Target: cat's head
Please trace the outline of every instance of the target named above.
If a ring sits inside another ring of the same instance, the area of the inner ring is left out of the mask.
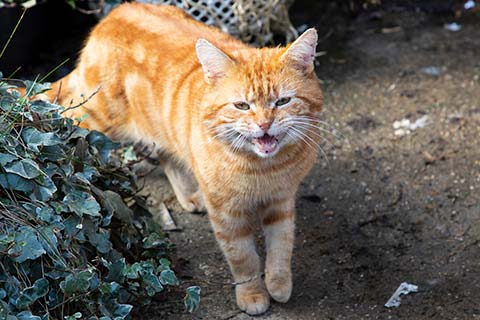
[[[257,49],[253,48],[239,49],[233,52],[224,52],[206,40],[197,40],[196,51],[203,69],[205,80],[210,86],[208,97],[202,106],[203,118],[208,131],[209,139],[217,139],[227,144],[236,152],[252,152],[263,158],[272,157],[286,146],[293,144],[304,144],[308,147],[316,148],[321,131],[319,129],[319,115],[323,101],[319,82],[314,72],[314,63],[317,33],[314,29],[309,29],[287,47]]]

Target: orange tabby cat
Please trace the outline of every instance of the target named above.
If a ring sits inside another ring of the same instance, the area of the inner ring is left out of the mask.
[[[116,8],[94,28],[82,52],[76,70],[55,84],[49,95],[64,105],[77,104],[97,90],[96,94],[79,108],[70,111],[69,117],[78,117],[87,112],[89,116],[81,125],[124,139],[137,140],[156,145],[163,155],[162,163],[180,204],[187,211],[207,210],[216,238],[226,257],[236,283],[236,298],[238,306],[249,314],[259,314],[268,310],[270,297],[279,302],[288,302],[292,289],[291,261],[294,239],[294,207],[297,187],[315,162],[319,140],[318,121],[323,101],[319,82],[313,70],[317,33],[311,28],[289,46],[257,49],[248,46],[228,35],[194,20],[176,7],[130,3]],[[262,224],[266,241],[265,279],[263,280],[260,260],[255,248],[253,231],[257,219]]]

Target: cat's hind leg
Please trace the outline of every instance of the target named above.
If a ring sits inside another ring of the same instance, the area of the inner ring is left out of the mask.
[[[184,210],[188,212],[202,212],[206,211],[202,194],[199,189],[195,179],[191,173],[179,166],[171,160],[163,159],[161,161],[161,165],[172,187],[177,199]]]

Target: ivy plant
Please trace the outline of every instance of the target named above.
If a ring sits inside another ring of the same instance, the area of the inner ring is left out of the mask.
[[[168,258],[170,246],[161,229],[152,219],[144,198],[139,196],[134,174],[128,165],[121,146],[100,132],[87,130],[78,126],[80,119],[74,120],[61,116],[65,108],[56,104],[30,98],[49,89],[47,84],[25,81],[26,92],[23,96],[11,82],[4,80],[0,73],[0,319],[36,320],[55,319],[63,320],[86,319],[127,319],[134,305],[147,304],[154,295],[179,284]],[[195,286],[188,288],[184,301],[189,312],[197,309],[200,298],[200,288]]]

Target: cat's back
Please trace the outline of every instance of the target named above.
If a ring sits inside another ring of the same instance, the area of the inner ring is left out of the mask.
[[[224,46],[244,47],[243,43],[213,27],[208,26],[195,20],[182,10],[174,6],[168,5],[159,5],[136,3],[125,3],[116,8],[96,27],[92,33],[91,38],[101,38],[107,40],[128,44],[135,43],[141,43],[155,45],[158,50],[163,49],[177,50],[187,47],[191,50],[199,38],[204,38],[214,43],[218,43]]]
[[[174,90],[179,81],[195,70],[201,76],[200,65],[195,53],[195,44],[198,39],[202,38],[230,51],[247,47],[242,42],[216,28],[208,26],[195,20],[179,8],[168,5],[159,5],[136,3],[125,3],[118,6],[94,27],[90,34],[80,55],[76,69],[68,76],[54,84],[52,94],[62,88],[60,103],[71,101],[78,103],[80,96],[88,96],[100,86],[102,90],[98,96],[105,95],[109,98],[124,94],[124,86],[130,75],[135,74],[140,75],[154,87],[170,88]],[[97,98],[89,102],[89,106],[99,105],[101,99]],[[112,103],[106,103],[112,109]]]
[[[65,115],[69,117],[79,117],[86,113],[90,116],[80,125],[93,129],[102,131],[119,138],[125,137],[163,144],[172,153],[178,153],[179,146],[184,144],[190,111],[189,106],[194,105],[195,95],[190,92],[201,92],[198,87],[203,85],[203,75],[195,50],[196,40],[203,38],[229,51],[247,47],[242,42],[216,28],[208,26],[195,20],[175,6],[134,3],[125,3],[116,8],[95,26],[88,38],[80,56],[77,66],[67,77],[56,82],[51,93],[60,104],[82,104],[81,108],[72,109]],[[82,98],[92,96],[85,104]]]

